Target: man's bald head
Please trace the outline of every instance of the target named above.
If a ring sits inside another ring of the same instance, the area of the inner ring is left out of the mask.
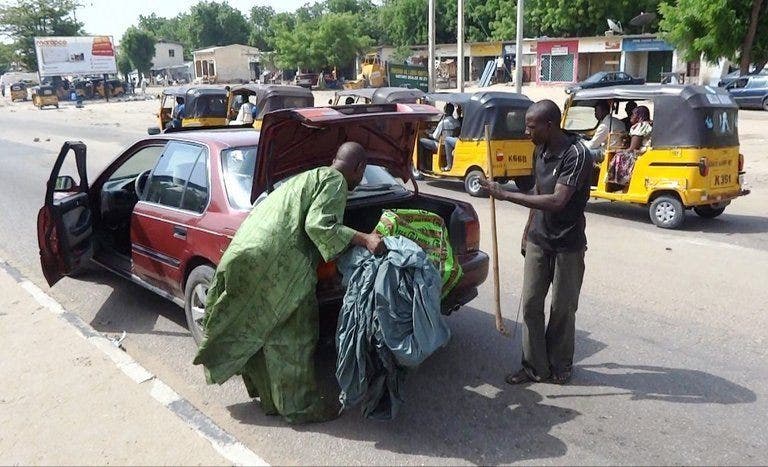
[[[526,114],[532,116],[531,117],[543,122],[548,122],[559,127],[561,119],[561,112],[556,103],[551,100],[546,99],[537,102],[530,106]]]
[[[340,146],[331,166],[343,174],[347,182],[350,190],[355,188],[361,181],[367,164],[367,152],[363,146],[355,142],[346,142]]]
[[[560,124],[561,114],[559,107],[552,100],[542,100],[531,105],[526,112],[526,131],[531,137],[534,144],[547,144],[554,137],[561,134]]]

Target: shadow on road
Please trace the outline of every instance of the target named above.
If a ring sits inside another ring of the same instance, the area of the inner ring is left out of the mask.
[[[154,293],[110,272],[94,267],[83,272],[77,279],[88,282],[102,284],[111,287],[112,291],[110,295],[99,309],[90,323],[97,331],[105,333],[118,333],[124,331],[130,333],[175,336],[192,336],[188,331],[178,332],[156,330],[157,319],[162,316],[186,329],[186,320],[183,309]]]
[[[644,365],[631,365],[612,363],[581,365],[577,366],[578,378],[574,379],[572,386],[605,387],[623,390],[622,392],[606,392],[591,394],[561,395],[552,395],[548,397],[552,399],[572,397],[594,397],[618,395],[630,395],[632,400],[653,400],[676,403],[742,404],[755,402],[757,398],[754,392],[743,386],[736,384],[721,377],[701,371],[681,368],[672,368]]]
[[[548,404],[547,400],[614,395],[630,395],[632,400],[655,400],[673,403],[702,403],[733,404],[755,402],[755,392],[720,377],[701,371],[642,365],[623,365],[611,363],[577,365],[571,385],[562,388],[564,392],[582,387],[606,387],[606,392],[591,394],[566,394],[544,397],[537,389],[553,387],[544,385],[510,386],[503,382],[504,375],[517,367],[520,358],[519,341],[505,338],[496,333],[492,315],[467,307],[449,318],[454,335],[448,347],[435,354],[417,370],[408,375],[403,393],[406,401],[398,417],[394,421],[380,422],[363,419],[358,409],[352,409],[337,420],[322,424],[291,427],[296,431],[313,433],[318,432],[342,439],[350,439],[375,444],[376,448],[399,454],[449,459],[459,459],[478,464],[492,464],[533,461],[564,456],[568,449],[567,444],[552,433],[553,427],[575,420],[582,414],[572,409]],[[233,417],[243,423],[264,426],[286,426],[279,418],[265,416],[256,401],[231,405],[228,409]],[[589,337],[587,332],[577,331],[575,362],[582,361],[606,348],[605,344]],[[333,361],[332,349],[320,359]],[[324,374],[331,378],[332,368],[327,368]]]
[[[705,219],[698,216],[692,211],[686,211],[686,217],[685,222],[679,230],[693,232],[735,234],[764,233],[768,232],[768,217],[734,214],[730,214],[727,207],[725,213],[715,219]],[[615,203],[604,201],[591,202],[587,204],[585,211],[589,213],[610,217],[629,220],[652,226],[647,207],[630,205],[623,203]]]

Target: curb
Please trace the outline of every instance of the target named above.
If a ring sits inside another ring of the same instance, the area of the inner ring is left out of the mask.
[[[182,397],[156,376],[146,369],[129,355],[75,314],[66,310],[63,306],[24,276],[4,259],[0,258],[0,267],[38,303],[74,329],[81,336],[113,361],[117,367],[140,387],[147,391],[152,397],[194,430],[200,436],[208,441],[217,452],[234,465],[246,465],[269,466],[267,462],[219,426],[214,421],[199,410],[190,402]]]

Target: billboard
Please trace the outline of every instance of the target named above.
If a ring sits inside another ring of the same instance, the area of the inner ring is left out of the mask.
[[[114,45],[111,36],[78,36],[74,37],[35,37],[35,45],[38,62],[38,68],[41,77],[57,76],[117,73]]]
[[[392,64],[388,64],[389,77],[389,85],[395,87],[404,87],[416,89],[420,89],[425,92],[429,92],[428,87],[428,70],[426,66],[416,66]]]

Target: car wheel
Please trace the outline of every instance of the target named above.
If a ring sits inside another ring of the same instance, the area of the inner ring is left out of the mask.
[[[480,180],[485,178],[483,172],[480,170],[472,170],[464,177],[465,190],[468,194],[474,197],[479,197],[486,196],[486,192],[480,184]]]
[[[514,180],[517,187],[520,192],[528,192],[534,187],[535,183],[535,178],[532,176],[525,176],[521,177],[516,177]]]
[[[694,212],[700,217],[709,219],[717,217],[723,213],[726,207],[724,206],[719,207],[715,207],[708,205],[704,205],[702,206],[697,206],[693,208]]]
[[[204,331],[203,324],[205,316],[205,307],[208,291],[214,275],[215,271],[213,267],[209,265],[201,265],[192,270],[187,280],[185,291],[185,312],[188,328],[194,339],[197,345],[201,344],[204,338]]]
[[[680,200],[672,196],[663,195],[655,199],[651,204],[649,208],[649,212],[652,222],[658,227],[668,229],[675,229],[681,226],[684,220],[685,213],[684,208]]]
[[[762,109],[766,111],[768,111],[768,97],[767,97],[763,100],[762,105]]]

